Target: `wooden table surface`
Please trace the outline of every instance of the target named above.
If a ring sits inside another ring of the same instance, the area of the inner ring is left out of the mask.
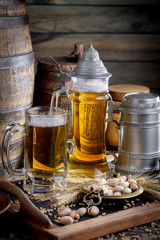
[[[91,217],[89,216],[83,217],[81,221],[72,225],[66,226],[58,226],[57,224],[55,229],[48,230],[36,224],[31,220],[26,220],[21,212],[14,214],[8,211],[5,212],[0,218],[0,240],[15,239],[13,240],[32,239],[34,240],[39,239],[54,239],[58,240],[62,239],[66,240],[73,239],[75,240],[96,239],[100,240],[105,239],[118,239],[125,240],[134,239],[132,240],[141,239],[156,239],[160,238],[160,220],[156,220],[160,218],[160,203],[149,199],[143,194],[133,199],[120,201],[110,200],[110,202],[103,201],[99,208],[101,213],[96,217]],[[51,201],[45,202],[36,201],[32,200],[39,209],[42,207],[48,209],[52,203]],[[50,218],[53,223],[54,221],[53,215],[54,217],[55,211]],[[124,205],[129,206],[127,210],[123,210]],[[82,203],[82,201],[76,205],[76,209]],[[134,201],[135,206],[132,205]]]
[[[10,213],[6,213],[0,220],[0,240],[9,240],[7,239],[17,240],[28,239],[36,240],[39,238],[36,238],[31,229],[24,223],[22,219],[19,215],[15,216],[14,215]],[[160,239],[160,220],[136,227],[131,228],[127,230],[118,232],[111,234],[106,235],[102,237],[103,236],[96,238],[93,239],[101,240],[106,239],[110,240],[114,239],[129,240],[134,239],[132,240],[141,239],[145,240],[154,239]]]
[[[66,226],[56,226],[56,231],[51,229],[51,230],[44,229],[36,224],[31,220],[26,220],[21,212],[14,214],[8,211],[1,215],[0,216],[0,240],[5,240],[10,239],[14,240],[31,239],[35,240],[38,239],[46,240],[44,239],[69,240],[71,239],[76,240],[94,239],[101,240],[106,239],[110,240],[115,239],[127,240],[134,239],[132,240],[141,239],[147,240],[150,239],[160,239],[160,202],[155,202],[143,193],[139,196],[131,199],[126,199],[122,201],[110,200],[103,200],[102,204],[99,206],[100,212],[97,217],[93,217],[87,216],[82,218],[79,222],[72,225]],[[33,202],[39,209],[43,207],[44,208],[49,209],[51,204],[53,205],[53,203],[49,201],[46,202],[36,201],[33,198]],[[57,212],[53,212],[52,216],[48,216],[54,224],[54,216]],[[75,208],[79,208],[82,201],[81,199]],[[22,189],[22,182],[17,184]],[[108,161],[112,161],[112,157],[108,157]],[[128,209],[124,210],[124,206],[127,206]],[[14,197],[10,195],[10,196],[14,201]]]

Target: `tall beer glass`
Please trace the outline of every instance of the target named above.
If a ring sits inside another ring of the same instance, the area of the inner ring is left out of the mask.
[[[72,103],[72,112],[73,120],[72,124],[73,128],[73,139],[75,143],[75,150],[74,154],[70,154],[68,168],[69,166],[69,172],[71,175],[75,173],[78,174],[78,173],[86,175],[92,177],[100,175],[108,170],[108,167],[106,159],[105,136],[105,125],[107,105],[109,98],[107,82],[107,78],[101,79],[84,79],[76,78],[72,77],[72,86],[71,90],[68,95]]]
[[[35,107],[26,111],[25,122],[25,126],[18,126],[19,128],[24,129],[25,136],[24,139],[24,174],[25,172],[24,188],[32,193],[42,192],[48,192],[52,191],[54,186],[55,182],[62,182],[66,175],[67,167],[67,114],[65,110],[58,108],[53,108],[51,112],[49,107]],[[4,166],[8,171],[10,176],[13,177],[18,175],[17,171],[12,171],[6,162],[2,161],[4,162]],[[21,129],[15,130],[15,125],[13,122],[12,127],[14,129],[10,129],[8,138],[10,139],[15,132]],[[32,183],[28,183],[29,180]],[[8,145],[8,140],[6,144]],[[5,145],[5,139],[4,142]],[[4,155],[3,158],[4,161]]]
[[[90,177],[101,176],[105,174],[108,169],[108,165],[106,160],[106,156],[109,152],[106,151],[105,144],[105,135],[106,121],[110,121],[114,121],[110,109],[109,114],[109,118],[106,120],[106,114],[108,110],[108,103],[112,101],[111,97],[109,94],[109,79],[112,74],[108,72],[102,61],[100,60],[98,52],[94,49],[92,43],[89,48],[85,51],[83,57],[80,61],[75,69],[73,73],[64,73],[60,69],[60,74],[63,85],[65,76],[71,77],[71,89],[67,91],[68,97],[71,101],[72,109],[72,122],[73,140],[75,143],[75,150],[74,154],[69,154],[68,164],[69,176],[78,175],[86,175]],[[65,86],[60,89],[64,93]],[[59,69],[58,63],[54,61]],[[116,156],[112,153],[112,154],[116,160]]]

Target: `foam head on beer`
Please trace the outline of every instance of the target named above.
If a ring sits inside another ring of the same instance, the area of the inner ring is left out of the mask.
[[[74,80],[72,82],[72,90],[80,92],[95,92],[97,93],[108,92],[108,84],[106,84],[106,81],[109,81],[105,78],[97,79],[88,79],[74,78]]]
[[[53,127],[62,125],[66,124],[66,120],[65,118],[58,115],[41,115],[39,116],[34,118],[30,118],[27,122],[28,125],[38,127]]]

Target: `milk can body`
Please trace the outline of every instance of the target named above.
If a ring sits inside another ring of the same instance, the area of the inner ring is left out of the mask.
[[[159,169],[160,149],[160,106],[159,99],[158,95],[151,93],[135,93],[131,94],[127,94],[121,104],[120,109],[121,113],[120,120],[120,129],[119,150],[118,148],[119,157],[116,164],[116,171],[141,172],[150,171]]]
[[[113,100],[115,105],[120,105],[121,103],[121,102],[126,94],[136,92],[150,92],[150,90],[148,87],[140,85],[128,84],[116,84],[114,85],[110,85],[109,88],[109,92],[112,97]],[[115,124],[114,122],[110,122],[107,124],[106,137],[106,145],[108,150],[111,150],[118,151],[119,141],[119,129],[117,129],[115,128]],[[119,122],[120,118],[120,114],[118,109],[117,108],[114,112],[113,110],[113,119]]]

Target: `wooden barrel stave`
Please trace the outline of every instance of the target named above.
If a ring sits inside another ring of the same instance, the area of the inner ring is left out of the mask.
[[[30,36],[29,27],[28,25],[24,26],[20,27],[22,28],[8,29],[0,29],[0,40],[1,38],[0,45],[0,49],[1,49],[0,53],[1,57],[15,56],[22,54],[27,54],[28,52],[32,52],[32,47],[31,40]],[[7,42],[6,40],[7,38]]]
[[[5,6],[9,5],[10,6],[12,4],[20,4],[24,3],[24,5],[26,0],[1,0],[0,5],[1,6],[2,5],[3,6],[7,5]]]
[[[0,3],[0,69],[0,142],[2,142],[5,130],[8,124],[14,121],[18,122],[21,124],[25,124],[25,110],[32,106],[33,98],[34,84],[35,70],[34,61],[35,61],[30,34],[28,17],[24,0],[2,0]],[[11,161],[16,168],[23,156],[23,133],[18,132],[18,133],[14,135],[11,142],[10,151],[10,155]],[[0,159],[0,173],[2,168],[1,157]],[[1,151],[1,144],[0,146],[0,153]]]
[[[0,139],[2,143],[3,138],[6,128],[9,124],[13,122],[13,121],[5,121],[7,122],[3,122],[1,123],[0,132],[1,130]],[[12,142],[13,141],[17,140],[23,137],[25,135],[21,132],[16,133],[12,138]],[[23,118],[21,119],[16,119],[15,121],[18,122],[23,125],[25,123],[25,119]]]
[[[0,111],[0,128],[1,132],[0,137],[0,143],[1,143],[7,126],[11,123],[14,122],[19,122],[22,126],[25,122],[25,111],[31,107],[32,105],[33,104],[28,104],[30,105],[25,106],[20,109],[15,110],[13,111],[14,110],[8,111]],[[23,135],[25,135],[21,132],[16,133],[13,137],[12,140],[13,141],[23,138]]]
[[[21,161],[23,157],[23,155],[20,155],[20,156],[16,158],[11,160],[11,165],[13,169],[15,169],[19,168]],[[4,171],[2,163],[0,161],[0,176],[3,176],[5,174]]]
[[[22,1],[21,3],[14,5],[11,4],[7,5],[3,4],[5,5],[0,5],[0,15],[3,16],[13,17],[18,16],[25,15],[26,13],[26,8],[24,3]]]
[[[17,140],[12,142],[10,145],[9,154],[10,152],[9,156],[10,154],[10,159],[16,159],[23,155],[23,148],[24,140],[25,139],[21,138]],[[0,148],[0,153],[2,149],[1,150],[1,145]]]
[[[15,109],[18,107],[25,107],[25,105],[27,105],[32,104],[33,98],[34,78],[34,64],[32,64],[32,65],[24,67],[14,69],[0,70],[0,112],[3,111],[8,110]]]

